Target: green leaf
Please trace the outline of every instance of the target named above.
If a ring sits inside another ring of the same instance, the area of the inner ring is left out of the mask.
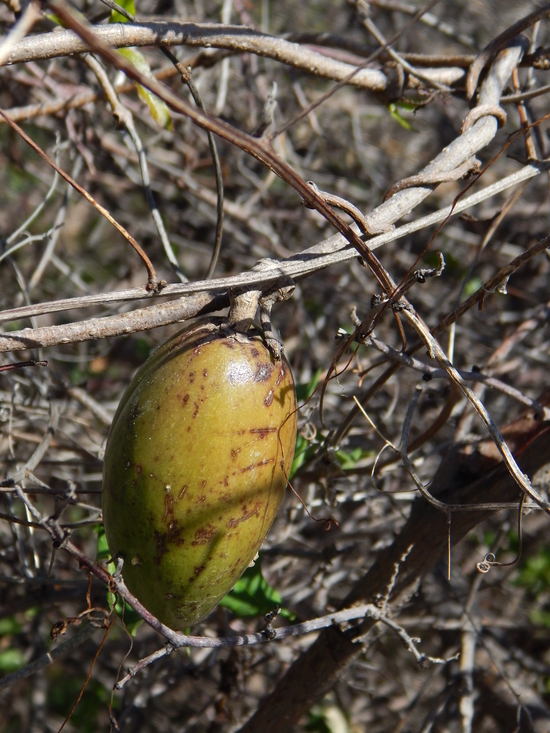
[[[349,452],[341,450],[337,450],[335,454],[336,459],[343,470],[348,470],[354,468],[360,459],[369,455],[369,454],[365,452],[359,447],[358,447]]]
[[[289,476],[290,481],[300,468],[310,460],[317,452],[319,445],[318,441],[308,441],[298,432],[296,441],[294,457]]]
[[[533,609],[529,614],[529,619],[532,624],[536,626],[541,626],[546,628],[550,628],[550,612],[543,609]]]
[[[119,597],[115,605],[115,610],[123,625],[131,636],[135,637],[138,630],[144,622],[142,618],[129,604],[125,602]]]
[[[396,107],[405,111],[411,112],[415,112],[419,105],[413,101],[406,102],[404,101],[400,101],[395,103]]]
[[[9,673],[19,670],[25,663],[25,658],[22,652],[18,649],[8,648],[0,653],[0,671]]]
[[[105,530],[102,524],[94,528],[97,535],[97,548],[96,561],[104,561],[111,558],[111,556],[108,545]],[[113,569],[114,571],[114,564]]]
[[[154,120],[164,129],[173,130],[173,123],[169,109],[165,102],[151,92],[140,84],[136,84],[137,93],[140,98],[147,106]],[[124,48],[117,51],[129,61],[142,73],[152,78],[150,67],[143,54],[138,50],[134,48]]]
[[[542,592],[546,592],[550,586],[550,547],[543,545],[535,555],[527,559],[519,571],[516,582],[520,585],[526,587],[533,595],[537,596]]]
[[[165,102],[141,85],[137,84],[136,86],[138,95],[140,98],[148,107],[152,117],[159,126],[170,131],[173,131],[173,123],[169,109]]]
[[[302,383],[296,386],[296,394],[298,402],[302,402],[308,400],[311,396],[315,390],[319,383],[321,374],[323,373],[323,369],[318,369],[312,376],[310,380],[306,383]]]
[[[110,608],[115,609],[118,616],[128,632],[135,638],[137,631],[144,621],[139,614],[127,603],[111,591],[107,590],[107,600]],[[104,526],[100,525],[95,530],[98,536],[97,541],[97,550],[96,561],[102,561],[109,560],[111,556],[107,542]],[[113,573],[115,570],[114,562],[107,565],[109,572]]]
[[[10,635],[15,634],[20,632],[22,628],[21,624],[16,620],[15,616],[11,616],[1,619],[0,620],[0,637],[6,635]]]
[[[117,4],[133,16],[136,14],[134,0],[117,0]],[[112,10],[109,20],[109,23],[115,23],[119,22],[124,23],[129,22],[126,17],[115,10]]]
[[[465,299],[466,299],[475,293],[483,284],[482,280],[477,277],[472,277],[467,283],[464,288],[463,295]]]
[[[324,704],[314,706],[310,711],[308,717],[308,721],[304,730],[314,733],[350,733],[350,728],[344,712],[337,705],[324,703]]]
[[[282,606],[282,599],[279,593],[267,583],[262,574],[261,567],[261,555],[252,567],[248,568],[231,591],[219,604],[229,609],[238,617],[257,616],[264,615],[273,611],[276,606]],[[281,607],[280,615],[290,620],[294,619],[295,615],[287,609]]]
[[[58,14],[50,13],[46,13],[46,18],[52,22],[63,27],[64,27],[64,24],[62,20],[56,15]]]
[[[398,110],[396,103],[391,103],[388,105],[388,109],[392,118],[407,130],[411,131],[412,127],[408,121],[402,117]]]

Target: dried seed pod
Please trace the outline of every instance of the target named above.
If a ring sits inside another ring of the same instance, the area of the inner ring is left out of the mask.
[[[104,463],[103,516],[110,552],[124,559],[123,576],[130,591],[159,619],[174,629],[184,629],[207,615],[233,586],[256,555],[274,519],[287,483],[296,437],[296,401],[293,377],[286,359],[275,361],[258,333],[238,334],[222,321],[213,319],[185,328],[162,345],[138,371],[120,403],[109,434]]]

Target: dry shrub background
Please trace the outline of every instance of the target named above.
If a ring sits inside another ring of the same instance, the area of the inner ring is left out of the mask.
[[[411,456],[419,477],[460,504],[459,488],[474,485],[472,500],[519,502],[520,491],[494,470],[499,456],[473,408],[441,372],[427,382],[420,371],[403,366],[364,403],[372,424],[359,412],[348,425],[347,417],[391,362],[372,346],[352,346],[338,361],[338,376],[328,383],[321,417],[318,390],[300,411],[300,450],[307,451],[292,484],[314,516],[338,520],[329,530],[310,518],[290,490],[263,550],[263,573],[299,622],[327,615],[348,597],[359,601],[358,581],[379,574],[382,589],[360,601],[378,604],[417,651],[447,663],[421,664],[387,623],[370,623],[351,652],[350,632],[323,631],[326,646],[318,658],[306,653],[318,633],[253,646],[178,650],[143,669],[111,697],[113,686],[130,666],[163,646],[163,638],[144,624],[133,641],[117,619],[98,654],[109,612],[104,583],[92,579],[90,602],[95,609],[50,641],[51,628],[87,610],[88,573],[45,531],[46,524],[71,532],[71,541],[93,561],[97,552],[102,459],[110,418],[135,369],[175,326],[6,354],[2,364],[45,358],[48,367],[29,367],[1,373],[0,614],[0,731],[59,731],[95,663],[81,701],[63,730],[193,733],[238,730],[259,709],[244,731],[305,730],[322,732],[545,731],[550,724],[550,546],[545,540],[549,523],[544,511],[524,510],[521,544],[518,540],[517,509],[453,514],[450,529],[453,546],[448,581],[447,518],[420,498],[408,471],[392,449],[384,450],[375,483],[370,473],[386,438],[398,446],[410,401],[422,389],[410,428],[409,445],[436,424]],[[0,286],[2,309],[145,286],[146,270],[122,237],[3,121],[0,125]],[[273,141],[276,152],[302,177],[370,212],[394,183],[415,174],[459,135],[468,108],[461,74],[449,90],[408,89],[403,96],[422,105],[414,113],[392,101],[347,83]],[[0,70],[0,106],[138,240],[165,281],[177,283],[148,206],[135,148],[127,132],[116,125],[95,73],[78,55],[6,66]],[[549,259],[543,250],[512,274],[505,293],[491,292],[438,337],[460,371],[481,371],[499,382],[470,382],[499,427],[514,425],[506,436],[519,457],[527,450],[530,479],[544,498],[548,492],[548,409],[529,405],[549,389]],[[375,250],[384,268],[398,284],[415,267],[435,267],[441,251],[447,265],[441,276],[413,286],[407,297],[431,328],[499,270],[548,235],[548,174],[543,173],[495,195],[447,222],[428,248],[435,227],[425,228]],[[173,130],[160,128],[130,84],[119,100],[131,112],[148,161],[151,189],[180,268],[189,282],[205,280],[216,235],[216,180],[206,133],[181,114],[172,113]],[[387,40],[406,26],[421,2],[232,2],[140,0],[138,17],[246,24],[278,38],[290,33],[299,45],[336,59],[358,64],[378,45],[364,24],[372,21]],[[259,259],[284,260],[333,235],[335,230],[317,211],[303,207],[296,191],[241,149],[217,137],[225,194],[223,240],[215,278],[247,273]],[[327,374],[339,346],[338,329],[353,331],[351,308],[364,317],[381,286],[355,258],[298,278],[295,294],[273,312],[302,396]],[[277,82],[274,127],[289,122],[336,83],[253,53],[224,53],[182,45],[173,50],[191,71],[207,110],[249,134],[261,124],[266,99]],[[462,57],[464,70],[487,43],[535,8],[532,2],[440,2],[401,35],[393,48],[403,54]],[[547,122],[541,121],[527,137],[518,135],[465,196],[497,182],[525,166],[527,156],[548,157]],[[136,300],[4,320],[2,338],[27,327],[56,326],[130,311],[148,304]],[[265,618],[237,618],[221,607],[192,632],[217,637],[265,630]],[[442,182],[406,219],[413,220],[451,204],[468,181]],[[508,122],[478,155],[483,166],[494,159],[522,122],[516,104],[507,103]],[[548,72],[529,65],[505,83],[504,96],[548,84]],[[391,308],[376,323],[376,339],[400,351],[403,342]],[[546,95],[529,98],[522,113],[531,124],[548,114]],[[525,29],[533,50],[550,42],[547,18]],[[418,519],[413,539],[424,559],[399,544],[411,510]],[[105,23],[111,10],[97,1],[78,6],[93,24]],[[153,71],[172,68],[157,49],[142,49]],[[26,678],[19,672],[61,647],[63,654]],[[481,575],[475,567],[490,551],[505,565]],[[181,98],[190,96],[178,75],[166,81]],[[5,4],[0,11],[4,37],[15,17]],[[31,32],[50,32],[54,24],[43,17]],[[89,91],[97,96],[78,106],[70,101]],[[40,214],[18,234],[18,229],[41,203]],[[414,357],[434,368],[424,346]],[[106,66],[112,84],[128,83]],[[405,325],[408,345],[418,337]],[[28,106],[44,105],[37,117]],[[289,668],[286,686],[277,683]]]

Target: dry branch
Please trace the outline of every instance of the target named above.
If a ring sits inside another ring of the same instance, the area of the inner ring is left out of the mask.
[[[224,49],[232,52],[251,53],[278,61],[316,76],[341,82],[354,75],[347,83],[377,93],[386,92],[393,84],[384,71],[375,69],[360,69],[281,38],[276,38],[242,26],[227,26],[216,24],[161,22],[114,24],[96,27],[95,31],[99,39],[113,48],[156,46],[160,47],[181,46]],[[95,50],[70,30],[58,30],[51,33],[30,37],[16,44],[10,54],[7,64],[13,64],[50,59]],[[423,69],[423,75],[439,83],[452,84],[464,78],[464,69],[449,67],[444,69]]]
[[[433,494],[448,503],[469,505],[472,510],[454,514],[449,525],[444,514],[420,498],[414,504],[409,518],[392,545],[378,554],[368,571],[343,601],[343,606],[365,602],[379,603],[386,595],[393,579],[393,588],[390,596],[394,609],[414,591],[422,577],[446,555],[449,532],[451,545],[456,545],[470,530],[489,516],[489,511],[475,511],[475,504],[519,500],[517,486],[502,465],[495,468],[496,462],[493,456],[493,443],[479,446],[477,455],[469,456],[457,448],[450,450],[436,473],[431,488]],[[239,733],[277,733],[282,729],[290,732],[306,712],[331,689],[349,664],[362,652],[362,646],[355,640],[363,637],[374,625],[374,620],[367,620],[361,626],[342,632],[334,628],[322,632],[310,648],[299,657],[273,691],[247,723],[239,729]],[[541,423],[527,413],[503,429],[503,433],[512,444],[523,470],[531,474],[550,460],[550,422]],[[548,392],[539,399],[546,405],[550,405],[550,396]],[[400,568],[395,578],[395,567]]]

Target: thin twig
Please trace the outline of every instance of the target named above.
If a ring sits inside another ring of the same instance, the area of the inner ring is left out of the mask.
[[[147,288],[153,291],[157,291],[159,285],[154,267],[145,252],[137,242],[122,225],[119,224],[103,206],[98,203],[87,191],[75,181],[52,160],[22,129],[19,125],[9,118],[4,111],[0,108],[0,114],[12,129],[19,134],[26,143],[51,167],[72,186],[108,220],[122,235],[129,243],[141,258],[146,268],[148,276]]]
[[[486,426],[512,477],[524,493],[546,510],[550,515],[550,505],[532,485],[528,476],[521,470],[507,444],[503,438],[484,405],[462,379],[459,373],[448,359],[445,353],[426,325],[412,309],[404,308],[401,312],[404,318],[408,320],[426,344],[432,358],[436,359],[449,375],[451,379],[470,402]]]
[[[28,3],[18,19],[15,25],[7,36],[2,42],[0,46],[0,66],[5,64],[14,48],[21,40],[25,38],[34,25],[41,17],[40,3],[34,0]]]
[[[514,39],[524,30],[550,14],[550,4],[546,4],[519,20],[491,41],[476,58],[469,70],[466,82],[466,94],[468,99],[472,98],[475,92],[480,75],[485,67],[507,43]]]
[[[211,131],[207,129],[207,138],[213,161],[216,179],[217,197],[217,218],[214,248],[209,267],[205,279],[210,279],[213,275],[220,253],[223,230],[224,206],[223,176],[215,139]],[[160,48],[165,57],[169,59],[180,74],[183,82],[188,86],[196,105],[205,111],[205,107],[198,89],[192,77],[189,62],[183,63],[175,56],[169,48],[162,46]],[[139,19],[113,0],[102,0],[107,6],[121,14],[131,22]],[[187,281],[187,279],[178,272],[182,281]]]
[[[166,255],[173,268],[181,282],[187,282],[187,277],[182,272],[170,242],[152,191],[146,154],[140,137],[137,131],[131,111],[121,103],[115,90],[102,66],[93,55],[87,54],[83,59],[86,64],[95,75],[113,111],[113,115],[121,126],[125,127],[132,141],[138,156],[143,184],[151,213]]]
[[[50,650],[34,661],[24,666],[15,672],[6,675],[0,678],[0,690],[8,687],[35,674],[49,665],[67,655],[72,653],[92,636],[99,628],[91,623],[87,623],[70,639],[54,646]]]

